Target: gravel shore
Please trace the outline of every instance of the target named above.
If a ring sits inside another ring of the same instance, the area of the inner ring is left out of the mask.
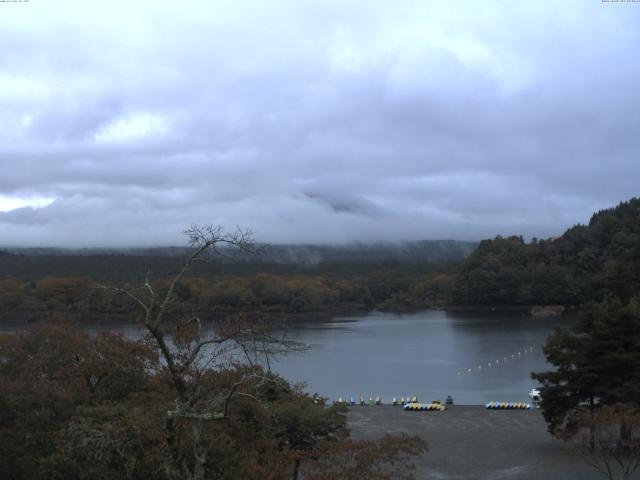
[[[546,430],[546,425],[539,410],[487,410],[481,406],[453,406],[442,412],[422,412],[404,411],[402,407],[386,406],[356,406],[349,409],[348,420],[354,438],[376,438],[387,433],[394,434],[404,433],[420,436],[428,442],[429,451],[416,460],[416,479],[451,480],[497,480],[506,479],[579,480],[604,479],[602,475],[586,465],[580,455],[564,442],[554,439]]]

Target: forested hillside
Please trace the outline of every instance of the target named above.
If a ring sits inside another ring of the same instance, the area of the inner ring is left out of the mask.
[[[397,308],[396,299],[402,299],[400,308],[412,308],[413,302],[406,302],[407,291],[449,268],[425,263],[325,263],[312,266],[293,264],[226,264],[217,262],[197,263],[176,292],[191,310],[203,313],[231,313],[242,311],[269,313],[293,313],[353,311],[384,307]],[[8,254],[0,258],[0,263],[10,275],[0,275],[0,321],[21,320],[35,320],[53,312],[68,312],[83,318],[96,319],[127,314],[136,305],[125,297],[115,298],[99,287],[103,285],[141,287],[147,274],[156,288],[161,289],[166,285],[171,274],[179,269],[181,257],[150,257],[117,255],[63,256],[51,255],[29,256]]]
[[[179,289],[180,298],[195,311],[235,313],[239,311],[291,313],[354,311],[378,308],[402,311],[437,306],[489,306],[572,305],[601,300],[611,293],[625,301],[640,290],[640,199],[634,198],[615,207],[594,213],[588,225],[575,225],[558,238],[526,242],[522,237],[501,237],[482,241],[473,253],[458,263],[431,263],[424,261],[427,242],[384,252],[380,246],[362,250],[276,249],[267,255],[274,262],[240,260],[233,262],[219,259],[195,265]],[[36,254],[0,252],[0,321],[14,318],[37,319],[47,312],[60,311],[91,317],[127,313],[134,305],[125,299],[113,299],[97,288],[101,285],[141,285],[148,273],[159,289],[183,261],[185,249],[168,249],[161,251],[138,251],[128,254],[113,252],[75,252],[42,250]],[[454,243],[451,249],[441,242],[433,255],[447,253],[442,259],[463,258],[467,243]],[[299,255],[296,261],[284,262],[286,255]],[[310,260],[321,257],[335,260],[316,263]]]
[[[249,311],[267,313],[294,313],[351,311],[378,308],[411,308],[422,303],[425,297],[420,293],[417,303],[409,293],[433,277],[448,271],[474,248],[474,242],[425,241],[390,244],[353,245],[341,247],[315,246],[258,246],[255,255],[230,253],[194,265],[178,291],[182,300],[193,310],[204,313]],[[98,287],[102,285],[142,285],[147,274],[159,289],[180,268],[190,249],[174,248],[115,250],[14,249],[0,252],[0,321],[19,319],[33,320],[54,311],[72,313],[85,318],[101,318],[128,313],[135,304],[124,298],[113,298]]]
[[[515,305],[550,304],[573,305],[604,298],[610,293],[626,301],[640,289],[640,198],[634,198],[613,208],[602,210],[594,214],[587,225],[576,225],[565,232],[561,237],[547,240],[533,240],[528,244],[520,237],[497,238],[481,242],[477,250],[464,261],[458,268],[452,294],[453,303],[461,305]]]

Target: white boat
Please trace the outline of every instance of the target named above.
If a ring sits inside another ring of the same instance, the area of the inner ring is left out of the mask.
[[[539,390],[534,388],[529,392],[529,396],[531,400],[533,403],[537,404],[541,401],[540,392]]]

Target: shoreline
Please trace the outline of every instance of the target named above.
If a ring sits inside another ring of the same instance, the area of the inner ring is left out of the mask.
[[[424,311],[441,311],[453,313],[504,315],[517,314],[533,318],[561,318],[574,313],[575,308],[562,306],[542,306],[538,305],[526,306],[513,305],[509,306],[464,306],[456,305],[426,306],[414,309],[361,308],[353,305],[345,306],[341,308],[304,312],[249,310],[195,312],[201,314],[204,322],[213,322],[223,319],[227,316],[242,314],[258,317],[270,322],[296,322],[296,323],[329,321],[336,318],[351,316],[365,316],[377,312],[398,315],[415,314]],[[68,316],[73,323],[89,326],[96,325],[115,325],[131,323],[135,323],[135,319],[139,312],[63,312],[17,310],[15,311],[4,311],[0,317],[0,326],[7,327],[16,327],[27,326],[44,320],[53,313]],[[542,313],[536,314],[536,309]]]

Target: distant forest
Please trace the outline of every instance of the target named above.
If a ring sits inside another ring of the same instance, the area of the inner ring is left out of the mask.
[[[640,199],[634,198],[615,207],[594,213],[588,225],[575,225],[558,238],[526,242],[521,236],[499,237],[481,242],[475,250],[471,242],[436,241],[353,247],[265,246],[254,261],[247,257],[217,259],[195,266],[177,292],[186,308],[199,312],[311,313],[383,309],[401,311],[432,307],[463,306],[490,306],[577,305],[615,295],[624,300],[629,299],[640,288]],[[97,287],[104,285],[141,285],[147,274],[160,290],[180,265],[187,250],[176,248],[120,253],[113,251],[94,251],[70,252],[46,249],[37,251],[15,250],[0,252],[0,320],[34,320],[53,312],[64,312],[85,318],[101,319],[129,314],[134,307],[131,301]]]
[[[404,296],[419,280],[449,270],[465,258],[478,245],[471,242],[443,241],[427,241],[396,244],[361,245],[346,247],[310,246],[259,246],[256,255],[231,256],[231,251],[194,266],[180,286],[178,294],[185,307],[203,313],[259,312],[264,313],[296,313],[354,311],[384,308],[398,295]],[[0,320],[41,318],[44,312],[64,312],[92,318],[118,317],[131,311],[134,306],[127,298],[118,298],[98,287],[105,285],[134,287],[143,283],[147,275],[160,289],[180,268],[189,252],[188,248],[162,248],[158,249],[138,249],[127,252],[87,250],[71,251],[56,249],[13,249],[0,253]]]

